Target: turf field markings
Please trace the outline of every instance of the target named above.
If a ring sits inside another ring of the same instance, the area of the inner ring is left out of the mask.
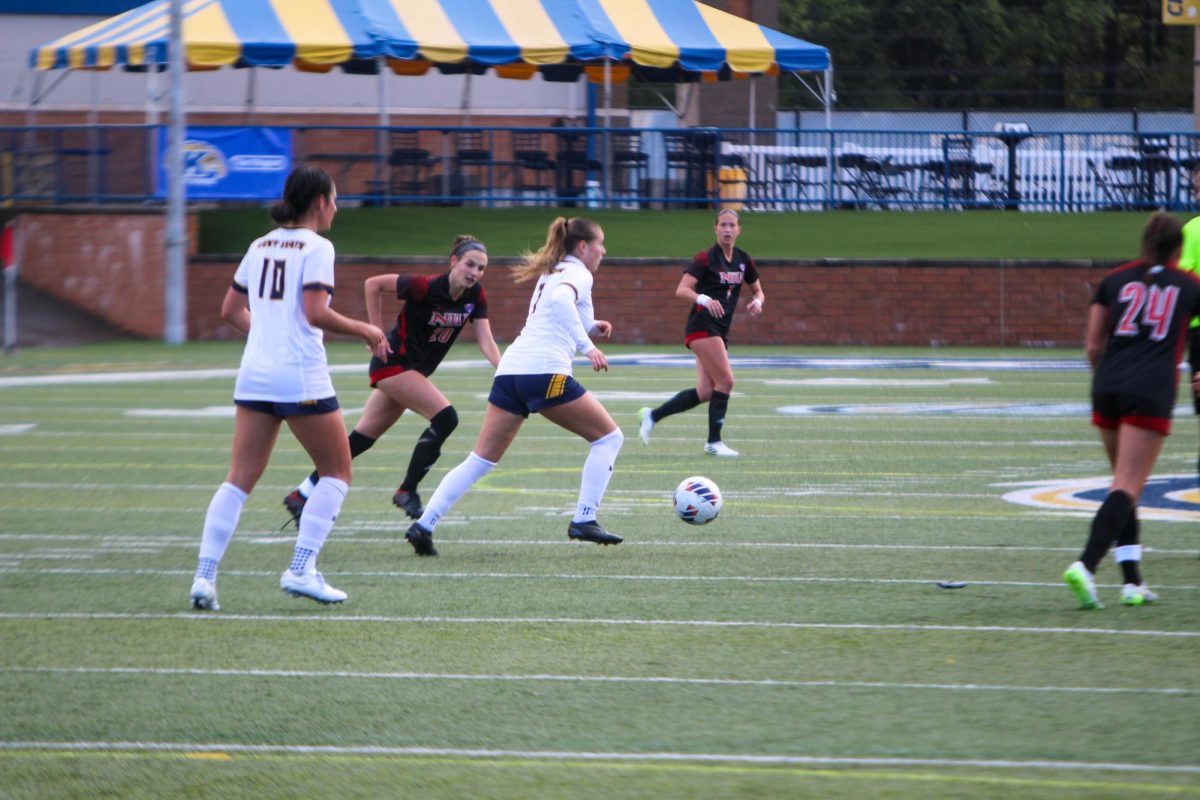
[[[877,689],[1074,694],[1143,694],[1177,696],[1200,695],[1200,688],[1142,687],[1033,686],[1023,685],[891,682],[769,679],[693,678],[673,676],[602,676],[551,674],[485,674],[414,672],[373,672],[251,669],[113,667],[15,667],[0,667],[0,673],[102,675],[131,675],[268,678],[336,678],[403,681],[408,680],[447,680],[452,681],[646,684],[781,688]]]
[[[36,423],[29,423],[27,424],[6,424],[0,425],[0,436],[14,436],[26,433],[32,430],[36,427]]]
[[[198,614],[194,612],[161,613],[83,612],[0,612],[0,620],[79,620],[229,622],[297,622],[415,624],[472,625],[533,625],[732,628],[799,630],[856,630],[903,633],[916,632],[1041,634],[1077,634],[1179,638],[1200,638],[1200,631],[1175,631],[1151,629],[1074,628],[1064,627],[851,623],[809,623],[768,621],[637,619],[549,617],[468,617],[308,614]]]
[[[341,578],[393,578],[471,580],[559,580],[563,581],[694,582],[837,584],[921,585],[931,587],[938,583],[936,578],[862,578],[829,576],[695,575],[645,575],[623,574],[466,572],[371,571],[339,570],[336,575]],[[24,567],[19,565],[8,571],[0,564],[0,572],[9,571],[25,574],[70,575],[135,575],[165,577],[194,575],[193,569],[115,568]],[[1008,581],[968,579],[967,584],[974,586],[1063,589],[1062,582]],[[237,570],[221,570],[221,576],[263,578],[276,576],[279,571]],[[1166,585],[1155,583],[1154,588],[1160,591],[1196,591],[1200,585]],[[1100,588],[1120,588],[1121,584],[1097,583]],[[34,560],[40,556],[27,556]]]
[[[973,378],[952,378],[944,379],[866,378],[825,377],[821,378],[776,379],[757,379],[763,384],[769,386],[823,386],[846,387],[911,387],[915,388],[928,387],[941,387],[967,385],[992,385],[993,381],[987,377]]]
[[[716,539],[710,541],[637,540],[625,542],[631,547],[697,548],[804,549],[833,549],[903,551],[941,551],[1003,553],[1033,552],[1042,553],[1078,553],[1079,546],[1005,545],[854,544],[838,542],[753,542]],[[151,544],[162,547],[184,547],[195,549],[198,539],[193,535],[173,537],[169,536],[148,538],[132,537],[115,537],[101,533],[0,533],[0,540],[27,541],[45,540],[60,541],[90,541],[98,538],[121,542]],[[570,543],[558,538],[550,540],[514,540],[506,536],[503,540],[442,538],[438,540],[455,545],[492,547],[499,543],[518,543],[524,546],[570,547]],[[269,545],[295,542],[295,534],[282,536],[258,535],[248,532],[237,540],[242,543]],[[336,544],[395,545],[398,538],[368,538],[351,536],[337,540]],[[1195,548],[1176,549],[1146,546],[1143,553],[1162,555],[1195,555]],[[349,525],[337,528],[340,533],[356,530],[398,530],[398,523],[390,525]],[[444,521],[442,525],[452,525],[451,521]]]
[[[335,756],[406,756],[429,757],[448,756],[475,759],[508,759],[557,761],[652,762],[686,763],[707,762],[770,765],[965,767],[1020,770],[1035,769],[1124,772],[1150,774],[1200,774],[1200,765],[1038,760],[888,757],[835,757],[770,754],[647,752],[562,751],[367,745],[275,745],[271,744],[91,741],[0,741],[0,751],[70,751],[210,753],[320,755]]]

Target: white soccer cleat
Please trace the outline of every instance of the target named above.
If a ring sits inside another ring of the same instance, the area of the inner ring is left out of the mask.
[[[292,596],[299,597],[305,597],[324,604],[342,603],[349,596],[344,592],[326,584],[321,573],[314,570],[299,574],[293,572],[289,569],[282,574],[280,584],[282,591]]]
[[[220,609],[215,582],[198,576],[194,581],[190,593],[191,607],[196,610],[209,611],[216,611]]]
[[[706,443],[703,451],[707,454],[719,457],[727,457],[729,458],[738,457],[739,452],[729,447],[721,441]]]
[[[651,431],[654,427],[655,423],[651,415],[651,409],[648,407],[644,407],[639,410],[639,417],[640,421],[639,430],[639,437],[644,445],[649,445]]]
[[[1064,581],[1074,593],[1080,604],[1080,609],[1098,609],[1103,607],[1097,596],[1094,577],[1080,561],[1076,561],[1069,566],[1062,576]]]
[[[1122,591],[1122,604],[1128,606],[1138,606],[1153,603],[1159,599],[1156,593],[1153,592],[1144,584],[1124,584]]]

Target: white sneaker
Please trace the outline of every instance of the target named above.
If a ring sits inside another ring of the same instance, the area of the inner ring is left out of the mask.
[[[1096,593],[1094,576],[1079,560],[1069,566],[1062,576],[1064,581],[1071,589],[1079,601],[1081,609],[1094,609],[1103,608]]]
[[[288,569],[281,575],[280,584],[282,591],[292,596],[309,598],[323,604],[330,604],[343,602],[348,597],[346,593],[326,584],[321,573],[315,570],[311,570],[301,574],[297,574]]]
[[[651,409],[648,407],[644,407],[639,410],[640,427],[639,425],[639,437],[644,445],[649,445],[650,435],[655,423],[651,415]]]
[[[738,457],[739,452],[730,448],[722,442],[714,442],[706,443],[703,451],[707,454],[719,457]]]
[[[1158,600],[1157,594],[1153,592],[1144,584],[1125,584],[1122,589],[1122,604],[1128,606],[1138,606],[1155,602]]]
[[[196,577],[190,591],[191,607],[196,610],[215,611],[220,610],[215,582],[200,577]]]

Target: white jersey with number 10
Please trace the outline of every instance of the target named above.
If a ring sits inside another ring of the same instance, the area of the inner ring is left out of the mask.
[[[326,302],[331,302],[334,284],[334,248],[330,241],[306,228],[279,228],[253,242],[239,266],[233,280],[234,289],[248,294],[251,324],[236,382],[234,397],[238,400],[261,400],[279,402],[299,402],[334,397],[323,341],[323,332],[309,323],[305,313],[303,296],[305,288],[323,289],[328,293]]]

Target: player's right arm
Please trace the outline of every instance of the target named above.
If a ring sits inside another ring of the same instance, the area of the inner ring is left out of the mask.
[[[724,317],[724,307],[720,301],[699,293],[695,290],[699,279],[689,273],[685,273],[680,280],[675,293],[676,297],[690,302],[695,305],[700,305],[714,317],[719,318]]]
[[[1094,371],[1104,353],[1107,340],[1108,321],[1110,312],[1108,308],[1100,303],[1092,303],[1089,309],[1089,313],[1085,345],[1088,359],[1092,369]]]
[[[232,286],[227,291],[222,303],[221,312],[221,318],[243,334],[248,334],[250,328],[251,320],[248,295],[243,291],[239,291]]]
[[[385,328],[382,311],[382,303],[384,295],[394,293],[397,284],[398,274],[385,274],[369,277],[364,284],[365,303],[369,322],[380,329]]]

